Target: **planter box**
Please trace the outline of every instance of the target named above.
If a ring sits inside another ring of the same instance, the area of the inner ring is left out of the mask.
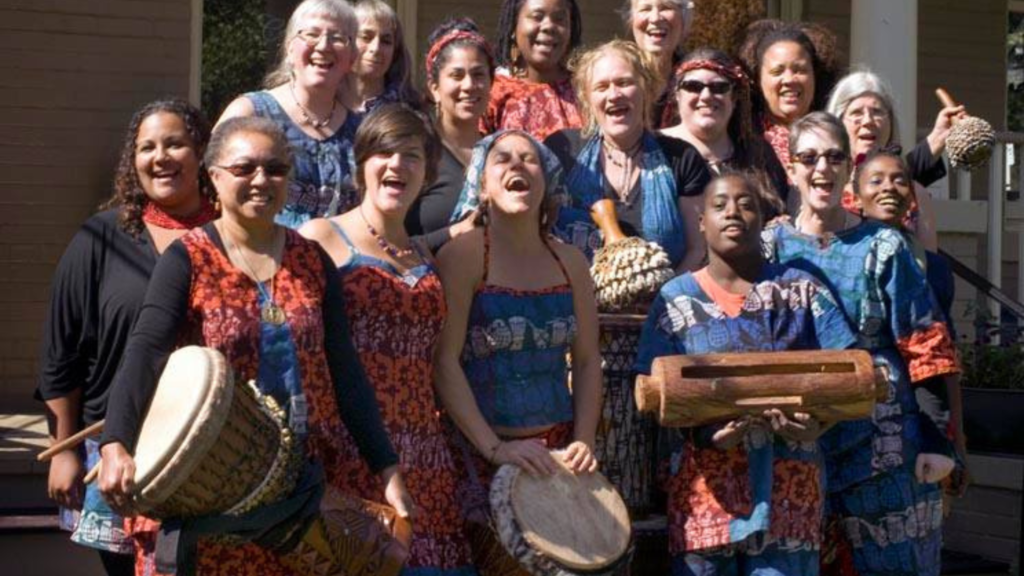
[[[1024,391],[974,388],[963,388],[963,396],[964,426],[970,453],[1010,454],[1024,457]]]

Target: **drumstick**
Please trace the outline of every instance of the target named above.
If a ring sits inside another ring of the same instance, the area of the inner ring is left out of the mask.
[[[935,91],[937,97],[943,105],[945,107],[956,107],[957,105],[949,93],[943,88],[939,87]]]
[[[83,480],[83,484],[88,484],[93,482],[97,477],[100,471],[102,460],[101,460],[92,468],[89,471],[85,476]]]
[[[49,460],[57,454],[64,451],[75,447],[89,437],[101,433],[103,430],[105,420],[101,420],[65,439],[55,443],[49,448],[43,451],[37,455],[37,461],[43,462]]]

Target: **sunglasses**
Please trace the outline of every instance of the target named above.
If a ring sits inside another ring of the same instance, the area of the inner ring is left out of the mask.
[[[678,83],[678,88],[689,93],[698,94],[702,93],[705,88],[709,90],[711,94],[718,95],[725,95],[732,91],[732,84],[727,81],[714,81],[707,83],[697,80],[683,80]]]
[[[289,164],[277,161],[271,161],[264,164],[246,162],[232,165],[214,165],[213,167],[225,170],[234,176],[240,178],[250,178],[254,176],[258,170],[262,170],[264,174],[267,178],[280,178],[285,177],[291,172],[291,167]]]
[[[795,153],[792,154],[792,162],[801,164],[806,167],[811,168],[817,165],[819,159],[824,158],[829,165],[838,166],[844,164],[848,159],[848,155],[843,151],[834,149],[830,149],[820,153],[812,150]]]

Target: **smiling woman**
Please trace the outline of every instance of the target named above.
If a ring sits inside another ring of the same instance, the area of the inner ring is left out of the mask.
[[[351,67],[354,51],[353,41],[357,25],[353,9],[343,0],[305,0],[296,7],[286,26],[279,64],[263,81],[268,90],[248,93],[238,98],[227,107],[218,123],[234,117],[255,116],[270,118],[283,129],[295,154],[295,170],[282,211],[277,217],[277,222],[290,227],[297,227],[311,218],[334,215],[355,205],[357,200],[351,177],[353,161],[351,156],[352,140],[360,118],[339,101],[338,92]]]
[[[422,104],[422,97],[413,85],[411,75],[412,61],[404,40],[403,28],[392,7],[381,0],[360,0],[354,7],[359,24],[355,39],[355,54],[352,70],[342,87],[342,99],[351,110],[365,114],[385,103],[402,102],[417,108]]]

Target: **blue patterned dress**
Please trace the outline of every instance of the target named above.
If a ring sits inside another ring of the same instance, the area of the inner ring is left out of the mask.
[[[821,456],[816,442],[792,442],[765,432],[749,432],[741,445],[724,451],[713,446],[711,438],[721,425],[712,425],[689,429],[663,430],[668,455],[669,541],[673,574],[691,576],[770,574],[792,576],[814,576],[818,570],[824,497]],[[749,292],[738,315],[730,318],[704,291],[690,272],[665,284],[651,307],[641,340],[635,369],[649,374],[653,360],[658,356],[784,350],[845,349],[856,341],[831,294],[812,276],[802,271],[767,263]]]
[[[268,91],[249,92],[244,95],[252,103],[256,116],[271,119],[281,127],[290,145],[294,164],[292,176],[289,181],[288,198],[282,210],[274,220],[279,224],[296,229],[312,218],[333,216],[347,211],[357,205],[359,200],[353,181],[354,165],[353,148],[355,133],[362,119],[360,115],[349,112],[345,122],[330,136],[321,140],[309,136],[289,117],[280,104]]]
[[[804,235],[788,224],[774,226],[764,232],[765,248],[774,260],[811,272],[831,288],[858,338],[857,347],[871,352],[876,363],[889,369],[890,400],[878,403],[872,419],[838,424],[822,437],[828,480],[830,521],[842,536],[840,551],[845,548],[857,574],[939,575],[942,515],[940,490],[936,484],[919,484],[914,477],[915,458],[921,453],[952,454],[947,432],[948,414],[940,409],[923,410],[917,399],[929,394],[923,384],[930,378],[958,372],[955,349],[927,281],[904,237],[895,229],[873,222],[866,222],[854,228],[820,239]]]

